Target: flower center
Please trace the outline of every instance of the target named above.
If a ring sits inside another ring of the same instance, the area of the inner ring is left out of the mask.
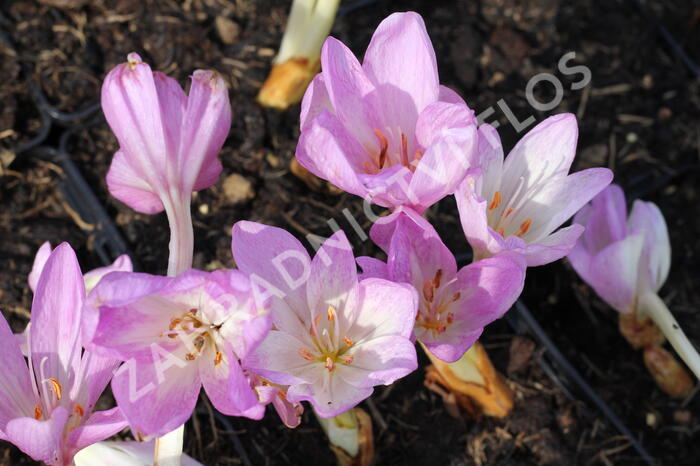
[[[186,347],[188,351],[185,356],[186,361],[194,361],[200,356],[207,344],[211,345],[214,350],[215,355],[214,362],[216,367],[223,361],[223,354],[218,348],[215,337],[215,333],[219,331],[219,326],[212,325],[204,321],[199,314],[197,309],[192,308],[186,313],[179,317],[171,319],[169,326],[167,331],[161,334],[162,337],[174,340],[179,338]]]
[[[336,308],[329,306],[326,313],[326,318],[324,322],[322,315],[318,315],[312,322],[310,326],[309,331],[313,345],[311,348],[302,348],[298,349],[299,356],[308,361],[314,361],[322,364],[329,372],[333,372],[338,364],[350,365],[353,362],[354,356],[348,353],[355,343],[347,336],[340,337],[340,331]]]
[[[415,150],[413,157],[409,159],[408,141],[406,136],[403,132],[399,132],[397,137],[398,141],[396,146],[398,150],[391,150],[389,140],[380,129],[373,129],[374,132],[378,139],[380,148],[378,153],[373,155],[369,154],[369,160],[363,163],[363,168],[367,174],[379,174],[383,169],[396,165],[401,165],[414,172],[418,163],[424,153],[419,150]],[[391,131],[387,130],[390,135]]]
[[[421,296],[421,305],[416,318],[416,325],[432,332],[436,335],[444,333],[454,320],[454,314],[448,310],[452,304],[461,298],[461,292],[454,293],[448,300],[444,300],[444,288],[441,290],[443,270],[439,268],[432,280],[426,280],[423,284]]]
[[[502,202],[502,197],[500,191],[496,191],[488,207],[488,211],[487,215],[489,225],[499,234],[505,238],[514,234],[515,236],[522,237],[527,233],[532,225],[532,219],[528,218],[521,222],[516,232],[509,232],[506,236],[508,226],[510,226],[514,211],[519,205],[513,207],[515,195],[513,196],[507,206],[503,209],[496,212]]]

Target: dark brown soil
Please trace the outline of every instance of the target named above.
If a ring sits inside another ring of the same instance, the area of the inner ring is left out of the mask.
[[[238,172],[253,184],[254,198],[233,205],[226,200],[221,184],[199,193],[193,202],[196,242],[195,266],[206,269],[233,265],[230,253],[230,226],[241,218],[282,226],[298,235],[331,233],[326,220],[336,219],[355,243],[357,255],[377,253],[368,240],[362,243],[342,217],[347,207],[366,229],[370,225],[357,198],[349,195],[333,196],[314,192],[288,171],[298,135],[298,105],[283,113],[261,108],[253,100],[268,70],[284,27],[289,1],[203,0],[148,2],[134,0],[96,1],[74,10],[46,6],[32,1],[18,0],[0,5],[0,224],[0,306],[17,332],[25,326],[32,299],[25,282],[36,250],[43,241],[72,243],[86,271],[101,263],[56,185],[60,167],[22,154],[13,159],[11,149],[37,135],[42,125],[27,82],[34,81],[57,109],[71,113],[98,101],[101,78],[131,50],[184,84],[195,68],[216,68],[229,81],[235,120],[222,155],[225,176]],[[614,168],[617,180],[630,194],[657,202],[666,216],[673,246],[673,267],[662,294],[693,341],[700,345],[699,291],[700,219],[697,208],[700,180],[700,84],[660,37],[654,21],[664,24],[696,62],[700,60],[700,9],[690,0],[648,6],[650,20],[640,12],[635,1],[484,0],[380,1],[349,12],[338,20],[332,32],[361,56],[377,23],[392,11],[415,10],[423,14],[437,53],[442,81],[462,94],[478,114],[502,99],[521,121],[533,114],[538,121],[555,112],[577,112],[580,126],[578,169],[599,165]],[[439,397],[423,387],[423,369],[377,393],[365,407],[373,416],[378,464],[446,465],[642,464],[632,448],[591,404],[569,401],[536,363],[542,349],[538,349],[508,376],[519,403],[507,420],[456,420],[448,416]],[[700,463],[700,400],[673,401],[658,391],[645,370],[640,355],[629,348],[617,331],[617,316],[580,283],[566,263],[531,270],[523,299],[561,349],[662,465],[688,465]],[[285,429],[271,412],[262,423],[232,418],[228,427],[211,414],[204,400],[188,428],[186,451],[206,464],[242,464],[242,449],[253,464],[334,464],[322,431],[310,411],[296,430]],[[68,146],[75,161],[124,234],[141,270],[162,274],[167,262],[167,223],[163,217],[135,214],[109,196],[103,179],[117,145],[105,122],[78,131]],[[524,97],[527,81],[539,72],[552,72],[566,85],[562,105],[548,113],[533,111]],[[455,254],[467,252],[452,199],[446,199],[428,214]],[[510,359],[510,347],[520,342],[503,321],[488,328],[483,339],[498,368],[505,373]],[[588,66],[593,74],[590,89],[574,91],[568,87],[581,76],[567,76],[557,71],[557,61],[568,51],[576,52],[576,63]],[[225,46],[216,30],[215,17],[224,16],[240,27],[234,44]],[[14,447],[0,443],[0,464],[31,464]],[[519,136],[496,106],[505,145],[511,147]],[[52,131],[45,143],[56,146],[61,129]]]

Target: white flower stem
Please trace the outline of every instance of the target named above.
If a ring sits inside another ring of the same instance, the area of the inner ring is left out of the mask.
[[[353,458],[358,455],[360,448],[360,428],[359,423],[353,409],[351,409],[332,418],[322,418],[315,413],[331,444],[336,447],[340,448]]]
[[[332,27],[340,0],[294,0],[279,51],[274,60],[274,64],[280,64],[290,59],[299,58],[308,58],[311,63],[318,60],[322,46]]]
[[[639,302],[639,314],[642,316],[648,316],[655,322],[664,334],[678,354],[699,380],[700,378],[700,356],[679,325],[664,302],[657,294],[649,292],[642,295]]]
[[[168,276],[176,276],[192,267],[194,237],[190,205],[191,198],[188,192],[184,197],[180,198],[177,194],[163,200],[170,229]],[[184,436],[184,424],[173,431],[155,440],[154,466],[181,466]]]

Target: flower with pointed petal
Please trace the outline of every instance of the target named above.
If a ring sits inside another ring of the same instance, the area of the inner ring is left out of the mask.
[[[476,146],[476,122],[473,113],[456,93],[439,84],[435,54],[420,14],[409,12],[392,14],[379,25],[373,36],[361,65],[347,47],[333,37],[326,39],[321,56],[322,72],[313,80],[303,99],[301,115],[301,133],[296,153],[299,163],[314,174],[329,181],[342,189],[385,207],[411,206],[420,212],[447,195],[452,194],[470,166]]]
[[[471,170],[455,194],[464,232],[477,258],[489,257],[503,250],[513,250],[524,255],[529,267],[547,264],[567,255],[583,231],[583,227],[577,224],[554,231],[612,181],[612,172],[605,168],[592,168],[568,175],[575,153],[578,131],[575,118],[571,113],[549,117],[534,128],[519,141],[504,161],[503,151],[498,133],[489,124],[479,127],[479,168]]]
[[[276,384],[289,386],[286,397],[290,402],[309,401],[321,417],[331,417],[348,410],[370,396],[375,385],[387,385],[415,370],[417,366],[415,347],[410,339],[417,306],[416,292],[410,286],[373,278],[358,282],[355,263],[351,247],[342,231],[337,232],[322,245],[312,260],[301,244],[289,233],[281,229],[241,220],[233,226],[232,250],[238,267],[249,275],[261,295],[271,300],[274,327],[264,341],[243,360],[246,368]]]
[[[401,209],[375,223],[370,232],[373,241],[387,253],[387,264],[370,257],[358,257],[358,264],[363,268],[364,276],[377,276],[398,282],[410,283],[419,291],[420,302],[414,330],[415,337],[442,361],[451,362],[458,360],[481,335],[484,326],[501,317],[512,305],[520,294],[524,284],[526,264],[521,256],[514,253],[504,252],[468,265],[458,271],[454,257],[433,228],[423,217],[408,209]]]
[[[176,277],[164,277],[138,273],[115,272],[104,277],[90,295],[86,307],[99,317],[91,319],[98,323],[88,332],[96,351],[126,362],[114,376],[112,389],[119,406],[133,428],[146,436],[161,436],[179,427],[191,416],[202,385],[216,409],[227,415],[240,415],[258,419],[263,416],[264,410],[238,362],[265,337],[270,325],[269,312],[255,301],[248,278],[240,272],[233,270],[208,273],[190,269]]]
[[[88,295],[102,277],[111,272],[118,271],[131,272],[133,269],[132,263],[128,255],[120,255],[111,265],[94,269],[84,274],[85,288]],[[31,290],[34,291],[39,278],[46,262],[52,251],[49,241],[43,243],[37,252],[33,264],[32,269],[28,277],[28,283]]]
[[[0,436],[13,443],[34,459],[52,465],[70,465],[77,450],[109,437],[127,427],[119,408],[98,412],[93,411],[98,398],[108,383],[118,362],[88,350],[82,351],[80,331],[85,291],[82,275],[74,252],[67,243],[62,243],[49,256],[37,281],[28,336],[28,367],[5,319],[0,317],[0,373],[12,375],[1,378],[0,387]]]
[[[591,286],[601,298],[617,311],[625,313],[637,311],[640,296],[645,293],[657,293],[666,280],[670,269],[671,251],[666,223],[657,206],[653,203],[636,200],[628,219],[624,193],[618,185],[611,185],[598,195],[575,216],[574,223],[585,226],[585,231],[568,258],[578,275]]]

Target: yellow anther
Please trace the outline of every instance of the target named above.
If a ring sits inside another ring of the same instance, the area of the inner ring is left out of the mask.
[[[386,161],[387,155],[388,145],[388,141],[381,131],[378,129],[374,129],[374,133],[378,138],[380,143],[379,164],[379,169],[383,168]]]
[[[327,317],[328,321],[332,322],[335,320],[336,316],[336,312],[335,308],[331,305],[329,305],[327,311]]]
[[[221,352],[217,352],[214,360],[215,367],[218,367],[221,363],[223,359],[223,355]]]
[[[84,409],[80,404],[76,403],[74,409],[75,413],[79,415],[77,416],[83,417],[85,413],[84,410]]]
[[[36,405],[34,409],[34,416],[35,420],[41,420],[43,414],[42,411],[41,407],[38,405]]]
[[[440,286],[442,275],[443,272],[442,269],[438,269],[434,277],[433,281],[433,285],[435,288],[439,288]]]
[[[60,383],[54,378],[49,378],[48,380],[51,384],[51,389],[56,396],[57,400],[61,400],[62,398],[62,387]]]
[[[349,355],[343,360],[344,364],[349,365],[353,362],[354,358],[354,356],[353,355]]]
[[[354,344],[353,340],[346,336],[343,339],[343,340],[348,347],[352,346]]]
[[[326,357],[325,368],[330,372],[332,372],[335,366],[334,367],[334,363],[333,359],[329,356]]]
[[[497,208],[500,205],[501,201],[501,195],[499,191],[495,191],[492,201],[488,207],[489,210],[493,210]]]
[[[194,361],[196,358],[196,356],[190,353],[187,353],[185,357],[187,361]]]

